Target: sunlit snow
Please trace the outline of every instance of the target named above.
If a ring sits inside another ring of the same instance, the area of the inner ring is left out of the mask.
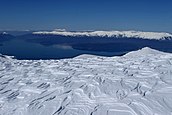
[[[75,32],[65,31],[63,28],[62,31],[58,29],[55,30],[50,32],[47,31],[33,32],[33,34],[49,34],[56,35],[71,36],[92,36],[107,37],[105,36],[110,37],[123,37],[134,38],[132,37],[136,38],[149,39],[154,39],[158,40],[168,38],[172,38],[172,34],[163,32],[150,32],[134,31],[97,31],[83,32],[85,31],[79,32]]]
[[[17,60],[10,57],[1,55],[0,58],[0,115],[171,115],[172,113],[172,54],[160,52],[149,48],[144,48],[140,50],[131,52],[121,57],[105,57],[89,55],[82,55],[72,59],[52,60]]]

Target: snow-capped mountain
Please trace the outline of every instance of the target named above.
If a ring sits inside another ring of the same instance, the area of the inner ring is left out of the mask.
[[[131,52],[121,57],[105,57],[89,55],[82,55],[75,58],[59,60],[17,60],[12,58],[12,57],[0,55],[0,114],[5,115],[116,115],[171,115],[172,113],[172,73],[172,54],[168,53],[165,53],[148,48],[144,48],[140,50]]]
[[[3,35],[7,35],[9,33],[6,32],[2,32]]]
[[[6,32],[2,32],[1,34],[0,32],[0,42],[6,41],[10,40],[14,38],[15,37],[11,35]]]
[[[95,37],[93,36],[102,37],[115,37],[119,38],[119,37],[136,38],[150,39],[161,40],[166,39],[170,39],[172,38],[172,34],[168,33],[160,32],[150,32],[134,31],[92,31],[82,32],[84,31],[80,32],[75,32],[65,31],[64,29],[60,29],[60,32],[59,29],[56,29],[56,30],[49,32],[47,31],[33,32],[33,34],[49,34],[54,35],[71,36],[86,36]]]
[[[1,32],[3,33],[0,33],[1,36],[10,35],[6,32]]]

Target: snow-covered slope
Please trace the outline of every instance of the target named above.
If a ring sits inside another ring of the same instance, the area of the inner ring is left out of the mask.
[[[63,30],[58,30],[60,29],[52,31],[51,32],[43,31],[37,32],[33,32],[33,34],[49,34],[56,35],[71,36],[91,36],[106,37],[106,36],[109,37],[121,37],[136,38],[151,39],[162,40],[166,38],[172,39],[170,38],[172,38],[172,34],[161,32],[162,33],[158,32],[149,32],[133,31],[98,31],[82,32],[70,32]]]
[[[13,59],[9,57],[1,55],[0,58],[0,115],[171,115],[172,113],[172,54],[164,53],[148,48],[144,48],[138,51],[131,52],[121,57],[104,57],[88,55],[82,55],[72,59],[54,60],[41,60],[37,61],[31,60],[30,61]]]

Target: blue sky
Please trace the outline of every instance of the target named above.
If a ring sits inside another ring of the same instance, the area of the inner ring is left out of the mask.
[[[161,31],[172,32],[172,0],[0,0],[0,29],[3,30],[9,29],[12,30],[46,30],[58,28],[64,28],[68,30],[132,30],[155,31]]]

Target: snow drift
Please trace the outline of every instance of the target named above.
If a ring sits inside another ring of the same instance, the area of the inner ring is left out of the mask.
[[[131,52],[121,57],[105,57],[89,55],[82,55],[72,59],[52,60],[17,60],[12,58],[12,57],[0,55],[0,114],[3,115],[171,115],[172,113],[172,54],[165,53],[148,48],[143,48],[143,49]]]

